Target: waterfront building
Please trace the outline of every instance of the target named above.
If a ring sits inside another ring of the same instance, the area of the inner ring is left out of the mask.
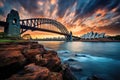
[[[104,38],[105,37],[105,33],[99,33],[95,32],[97,33],[91,32],[88,33],[81,36],[82,39],[91,39],[100,38]]]

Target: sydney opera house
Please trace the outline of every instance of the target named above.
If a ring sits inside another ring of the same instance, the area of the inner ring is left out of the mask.
[[[82,39],[92,39],[101,38],[105,38],[105,33],[100,33],[100,34],[96,32],[97,33],[91,32],[88,33],[81,36]]]

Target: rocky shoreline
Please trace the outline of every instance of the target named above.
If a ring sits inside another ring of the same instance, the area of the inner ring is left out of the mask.
[[[76,80],[76,79],[72,73],[69,67],[69,66],[66,65],[61,63],[60,59],[55,51],[51,50],[46,50],[43,45],[41,45],[36,42],[17,42],[15,43],[0,43],[0,80]]]

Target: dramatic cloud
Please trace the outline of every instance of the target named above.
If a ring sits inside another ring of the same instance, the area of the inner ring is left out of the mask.
[[[61,22],[63,24],[71,31],[73,31],[73,34],[78,35],[80,35],[89,32],[89,31],[104,32],[111,35],[116,34],[120,34],[120,0],[0,0],[0,20],[4,20],[5,22],[5,19],[8,13],[11,9],[15,9],[15,10],[19,11],[20,17],[21,19],[37,17],[37,18],[44,17],[54,19]]]

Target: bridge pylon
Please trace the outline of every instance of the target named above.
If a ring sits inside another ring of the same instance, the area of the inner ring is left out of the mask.
[[[66,41],[73,41],[72,34],[71,30],[70,32],[66,37]]]
[[[5,27],[4,31],[6,35],[6,36],[11,37],[20,37],[20,20],[19,13],[17,11],[13,10],[11,10],[9,14],[7,16],[6,21],[8,24],[9,25]]]

